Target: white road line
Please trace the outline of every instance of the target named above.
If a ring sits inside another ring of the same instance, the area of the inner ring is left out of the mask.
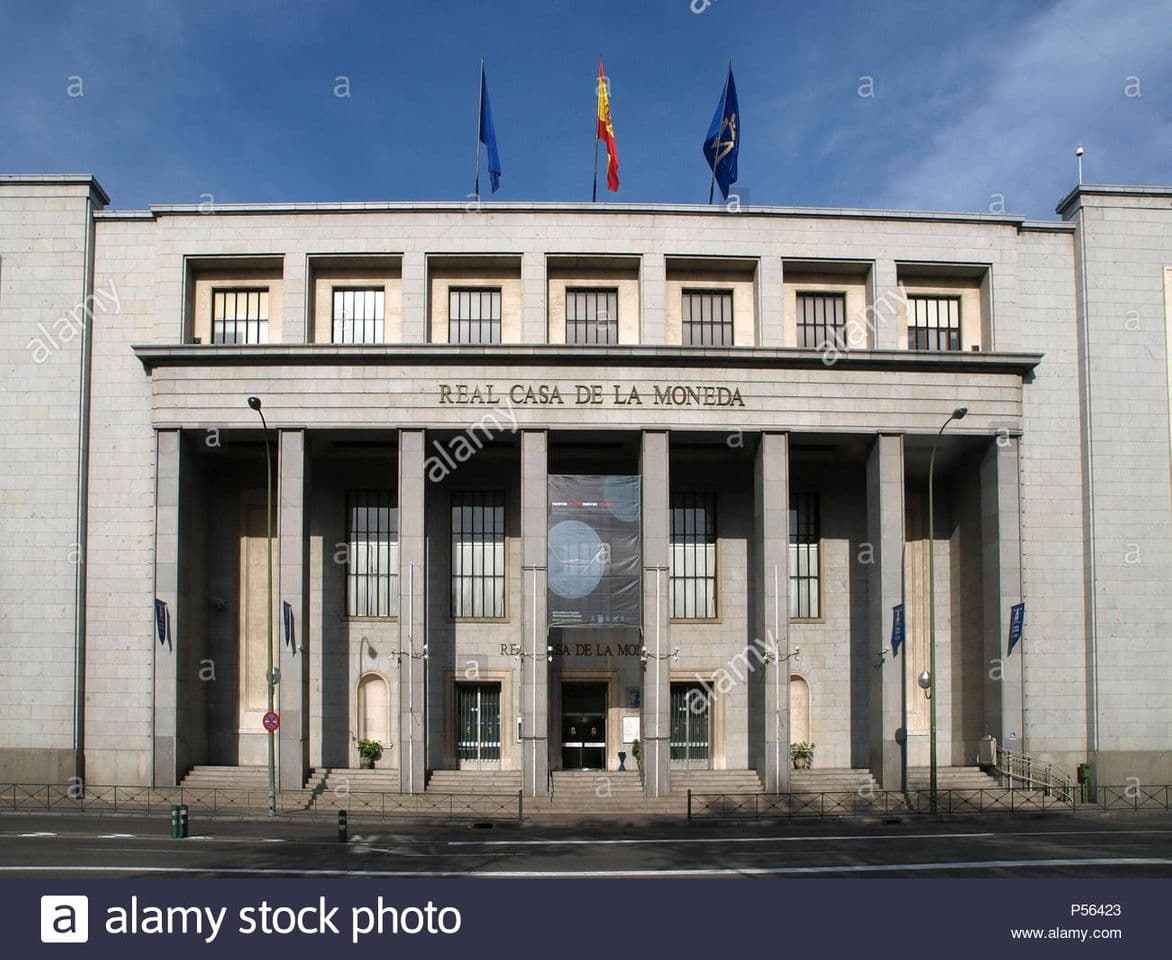
[[[976,833],[885,835],[856,835],[771,837],[704,837],[607,839],[563,839],[446,841],[449,846],[549,846],[573,845],[593,846],[701,844],[716,843],[783,843],[825,841],[867,840],[984,838],[996,836],[993,832]]]
[[[56,837],[58,834],[51,832],[35,832],[33,833],[28,833],[18,834],[17,836],[21,838],[47,838]]]
[[[0,873],[96,873],[181,874],[310,877],[437,878],[523,879],[700,877],[730,876],[735,877],[904,872],[931,872],[961,870],[998,870],[1049,867],[1159,866],[1172,867],[1172,858],[1071,858],[1054,859],[971,861],[782,867],[630,869],[568,871],[452,871],[382,871],[374,870],[187,867],[28,865],[1,865]]]
[[[137,837],[133,834],[127,833],[112,833],[108,834],[103,834],[96,837],[99,839],[134,839]]]

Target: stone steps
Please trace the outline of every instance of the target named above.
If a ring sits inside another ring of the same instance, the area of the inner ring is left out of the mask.
[[[252,791],[268,791],[268,770],[266,766],[229,766],[197,765],[192,768],[178,785],[184,789],[202,790],[206,789]]]
[[[672,793],[686,795],[689,789],[694,793],[716,793],[737,794],[760,793],[765,791],[758,773],[754,770],[671,770],[671,785]]]
[[[330,794],[340,796],[350,793],[401,793],[399,770],[391,768],[375,769],[349,768],[324,768],[312,770],[306,788],[320,795]]]
[[[937,790],[954,789],[968,790],[985,789],[997,789],[1000,785],[996,777],[987,773],[978,767],[939,767],[937,773]],[[908,768],[908,789],[927,790],[930,785],[930,768],[926,767]]]
[[[809,768],[790,770],[789,793],[834,793],[879,791],[879,787],[869,770],[850,768]]]
[[[522,775],[520,770],[434,770],[429,774],[426,786],[426,792],[457,794],[514,794],[522,789]]]

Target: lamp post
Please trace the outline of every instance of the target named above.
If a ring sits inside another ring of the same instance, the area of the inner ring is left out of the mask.
[[[957,407],[941,427],[932,445],[929,467],[928,488],[929,590],[929,667],[926,687],[922,674],[919,682],[930,702],[930,810],[933,815],[937,813],[938,779],[937,738],[937,700],[935,688],[937,674],[936,665],[935,614],[934,520],[934,464],[938,443],[948,425],[954,420],[964,419],[968,412],[966,407]]]
[[[273,620],[273,548],[272,525],[272,470],[269,431],[262,410],[260,397],[252,396],[247,401],[249,407],[256,411],[261,420],[266,452],[266,529],[267,551],[267,666],[266,679],[268,712],[272,712],[274,708]],[[274,730],[267,730],[268,782],[268,816],[276,816],[275,737]]]

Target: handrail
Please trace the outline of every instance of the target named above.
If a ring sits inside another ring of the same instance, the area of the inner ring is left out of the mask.
[[[1074,794],[1075,784],[1073,778],[1060,771],[1053,763],[1006,750],[1002,745],[994,741],[995,749],[995,768],[1008,782],[1009,789],[1013,789],[1019,781],[1023,786],[1044,791],[1048,795],[1054,795],[1065,801],[1069,801]]]

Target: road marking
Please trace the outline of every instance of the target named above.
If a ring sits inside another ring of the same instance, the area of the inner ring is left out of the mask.
[[[310,877],[439,878],[514,879],[701,877],[727,876],[738,877],[832,874],[1024,869],[1044,867],[1126,867],[1153,866],[1172,867],[1172,858],[1070,858],[1051,859],[972,861],[778,867],[630,869],[568,871],[564,870],[476,871],[435,870],[395,871],[370,870],[190,867],[29,865],[1,865],[0,873],[131,873],[143,875],[174,874]]]
[[[993,832],[973,833],[886,835],[836,835],[780,837],[706,837],[606,839],[466,840],[447,841],[449,846],[534,846],[595,845],[599,846],[728,843],[785,843],[798,842],[864,840],[985,838],[996,836]]]
[[[130,833],[111,833],[109,834],[103,834],[98,836],[98,839],[136,839],[135,835]]]
[[[51,832],[35,832],[31,833],[25,833],[17,835],[21,838],[37,838],[56,837],[58,834]]]

